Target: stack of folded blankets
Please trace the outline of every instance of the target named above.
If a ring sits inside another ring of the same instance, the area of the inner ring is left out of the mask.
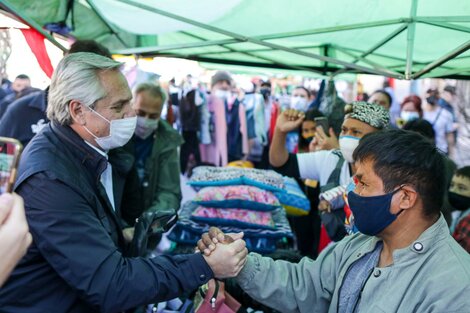
[[[211,226],[216,226],[226,233],[233,233],[244,232],[244,237],[248,250],[263,253],[270,253],[275,251],[279,243],[293,235],[286,217],[286,210],[291,211],[296,215],[308,214],[309,206],[302,202],[298,196],[290,197],[288,190],[293,188],[286,189],[286,183],[291,184],[292,182],[273,171],[267,170],[232,168],[221,168],[202,166],[194,169],[189,184],[199,191],[193,200],[183,204],[179,214],[179,219],[168,238],[180,244],[195,245],[203,233],[208,231]],[[287,203],[280,203],[279,197],[283,198]],[[298,191],[302,192],[297,184]]]

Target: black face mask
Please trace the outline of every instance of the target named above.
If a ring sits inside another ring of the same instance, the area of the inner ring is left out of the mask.
[[[269,89],[261,89],[260,92],[262,96],[266,99],[270,96],[271,92],[271,90]]]
[[[448,197],[450,203],[455,209],[460,211],[464,211],[470,208],[470,197],[463,196],[459,194],[453,192],[449,192]]]
[[[434,96],[430,96],[426,98],[426,100],[429,104],[434,105],[437,103],[438,98]]]

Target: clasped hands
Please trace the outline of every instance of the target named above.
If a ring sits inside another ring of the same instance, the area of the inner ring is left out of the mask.
[[[243,239],[243,233],[237,233],[225,234],[219,229],[215,227],[211,227],[208,233],[203,234],[197,244],[196,252],[202,253],[204,258],[213,271],[215,277],[220,279],[227,278],[236,277],[243,268],[247,260],[248,251],[244,240]]]

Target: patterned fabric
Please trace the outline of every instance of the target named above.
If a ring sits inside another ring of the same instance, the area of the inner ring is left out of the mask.
[[[241,209],[226,209],[208,208],[199,206],[192,215],[191,219],[198,221],[205,222],[211,225],[217,226],[222,225],[233,225],[242,228],[247,226],[251,227],[274,228],[274,222],[270,212],[264,212]]]
[[[458,223],[455,230],[453,234],[453,236],[458,243],[468,252],[470,253],[470,215],[468,215]]]
[[[228,167],[228,168],[201,166],[194,169],[193,174],[189,182],[190,185],[198,187],[213,186],[240,185],[249,185],[272,191],[282,191],[284,187],[283,179],[281,175],[271,170],[248,169]]]
[[[352,113],[348,114],[348,118],[352,118],[363,122],[368,124],[373,127],[379,129],[383,129],[389,125],[389,113],[386,109],[381,106],[376,104],[359,101],[357,102],[352,102]]]
[[[236,186],[207,187],[200,190],[195,197],[193,201],[203,206],[219,208],[241,208],[259,211],[270,211],[275,209],[280,206],[279,200],[271,192],[263,190],[253,186],[235,185]]]
[[[271,253],[275,251],[277,247],[277,243],[285,238],[293,238],[293,234],[286,216],[284,209],[281,208],[271,212],[275,227],[272,229],[266,229],[257,227],[243,228],[225,225],[219,227],[224,233],[238,233],[243,231],[246,244],[249,251],[261,253]],[[191,220],[192,213],[197,209],[198,205],[190,201],[183,204],[178,214],[179,218],[177,223],[168,236],[169,239],[180,244],[185,244],[195,246],[202,234],[209,231],[210,225],[205,223],[201,223]]]
[[[310,208],[310,203],[304,192],[303,192],[295,179],[284,176],[285,192],[276,192],[275,194],[279,201],[286,211],[287,215],[292,216],[297,216],[308,215]]]

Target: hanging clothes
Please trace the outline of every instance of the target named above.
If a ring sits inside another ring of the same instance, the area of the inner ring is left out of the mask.
[[[213,164],[216,166],[225,166],[228,162],[229,157],[228,142],[230,136],[230,142],[235,144],[239,148],[230,147],[230,151],[231,157],[241,157],[248,153],[249,149],[247,127],[246,114],[244,105],[236,98],[229,99],[227,103],[221,99],[211,95],[208,100],[209,128],[211,136],[211,140],[210,144],[200,144],[201,161],[207,163]],[[228,134],[228,124],[236,126],[230,129],[230,134]],[[239,133],[237,136],[237,129]]]

